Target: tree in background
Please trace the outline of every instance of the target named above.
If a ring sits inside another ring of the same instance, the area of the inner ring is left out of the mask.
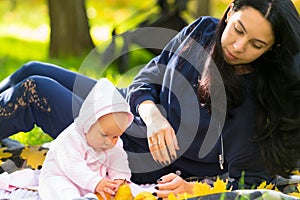
[[[95,46],[91,38],[89,25],[88,20],[86,13],[85,0],[48,0],[48,5],[49,11],[51,32],[50,33],[50,46],[49,53],[50,57],[81,56],[92,50]]]

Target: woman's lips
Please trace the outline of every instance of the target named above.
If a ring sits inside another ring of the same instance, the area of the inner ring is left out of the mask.
[[[230,52],[230,50],[229,52],[226,48],[224,49],[225,55],[229,60],[237,60],[238,58],[232,54]]]

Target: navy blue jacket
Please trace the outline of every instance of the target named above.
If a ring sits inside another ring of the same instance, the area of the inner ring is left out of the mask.
[[[255,117],[255,105],[253,95],[253,83],[255,74],[241,75],[240,79],[245,84],[246,97],[244,102],[238,107],[225,112],[231,115],[224,120],[224,113],[218,109],[210,111],[200,104],[197,95],[198,81],[207,56],[214,40],[214,34],[219,20],[211,17],[201,17],[184,29],[174,38],[169,42],[160,55],[151,60],[138,74],[128,89],[127,94],[132,111],[135,115],[134,123],[123,136],[125,149],[129,152],[129,160],[133,173],[139,173],[143,174],[142,178],[134,180],[138,182],[147,182],[151,176],[157,178],[165,173],[180,170],[185,178],[192,176],[203,177],[220,175],[228,172],[230,177],[237,183],[242,175],[247,185],[259,184],[262,179],[267,180],[271,179],[265,171],[265,166],[262,160],[258,144],[251,141],[256,132]],[[137,111],[138,104],[146,100],[151,100],[156,103],[175,130],[179,143],[180,148],[178,152],[179,158],[169,166],[163,169],[151,159],[146,138],[146,128]],[[226,108],[226,102],[223,95],[222,84],[218,83],[215,102],[219,108]],[[206,136],[210,141],[206,147],[203,142]],[[223,170],[220,164],[220,155],[223,160]],[[219,138],[218,129],[222,134]],[[147,177],[147,171],[152,175]],[[208,131],[210,125],[212,130]],[[153,169],[157,170],[151,173]]]

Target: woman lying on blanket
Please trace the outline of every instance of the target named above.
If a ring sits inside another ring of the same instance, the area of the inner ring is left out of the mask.
[[[73,123],[64,130],[53,142],[44,162],[40,175],[39,190],[39,194],[43,200],[62,199],[60,200],[73,199],[87,195],[93,195],[96,191],[106,200],[105,193],[115,195],[119,185],[125,181],[130,180],[131,174],[129,167],[126,153],[123,148],[121,139],[119,138],[126,129],[133,119],[128,103],[125,100],[115,87],[106,79],[100,79],[84,101],[78,116]]]
[[[199,178],[212,177],[228,173],[231,185],[236,189],[241,178],[246,188],[264,181],[272,182],[277,174],[288,176],[289,172],[295,168],[300,157],[300,82],[299,78],[300,26],[299,16],[291,0],[235,0],[229,6],[220,20],[210,17],[201,17],[182,30],[164,49],[161,54],[149,62],[139,73],[129,87],[119,90],[128,100],[135,118],[133,123],[122,136],[132,175],[131,180],[138,183],[158,182],[156,196],[165,197],[171,192],[176,193],[191,192],[193,183],[183,179],[194,176]],[[35,123],[54,138],[77,117],[81,104],[96,81],[85,76],[45,63],[29,62],[1,83],[0,114],[0,131],[2,139],[20,131],[30,131]],[[181,177],[172,172],[181,170]]]

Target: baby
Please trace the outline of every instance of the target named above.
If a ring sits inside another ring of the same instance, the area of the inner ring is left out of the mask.
[[[131,174],[129,167],[126,153],[122,147],[122,141],[120,137],[133,120],[133,116],[130,112],[130,109],[126,101],[112,83],[106,79],[102,78],[97,83],[91,91],[83,103],[78,116],[71,125],[64,130],[52,143],[48,152],[42,168],[39,180],[39,194],[43,200],[51,200],[56,199],[69,200],[91,195],[98,192],[106,200],[105,193],[115,195],[119,185],[125,181],[129,181]]]

